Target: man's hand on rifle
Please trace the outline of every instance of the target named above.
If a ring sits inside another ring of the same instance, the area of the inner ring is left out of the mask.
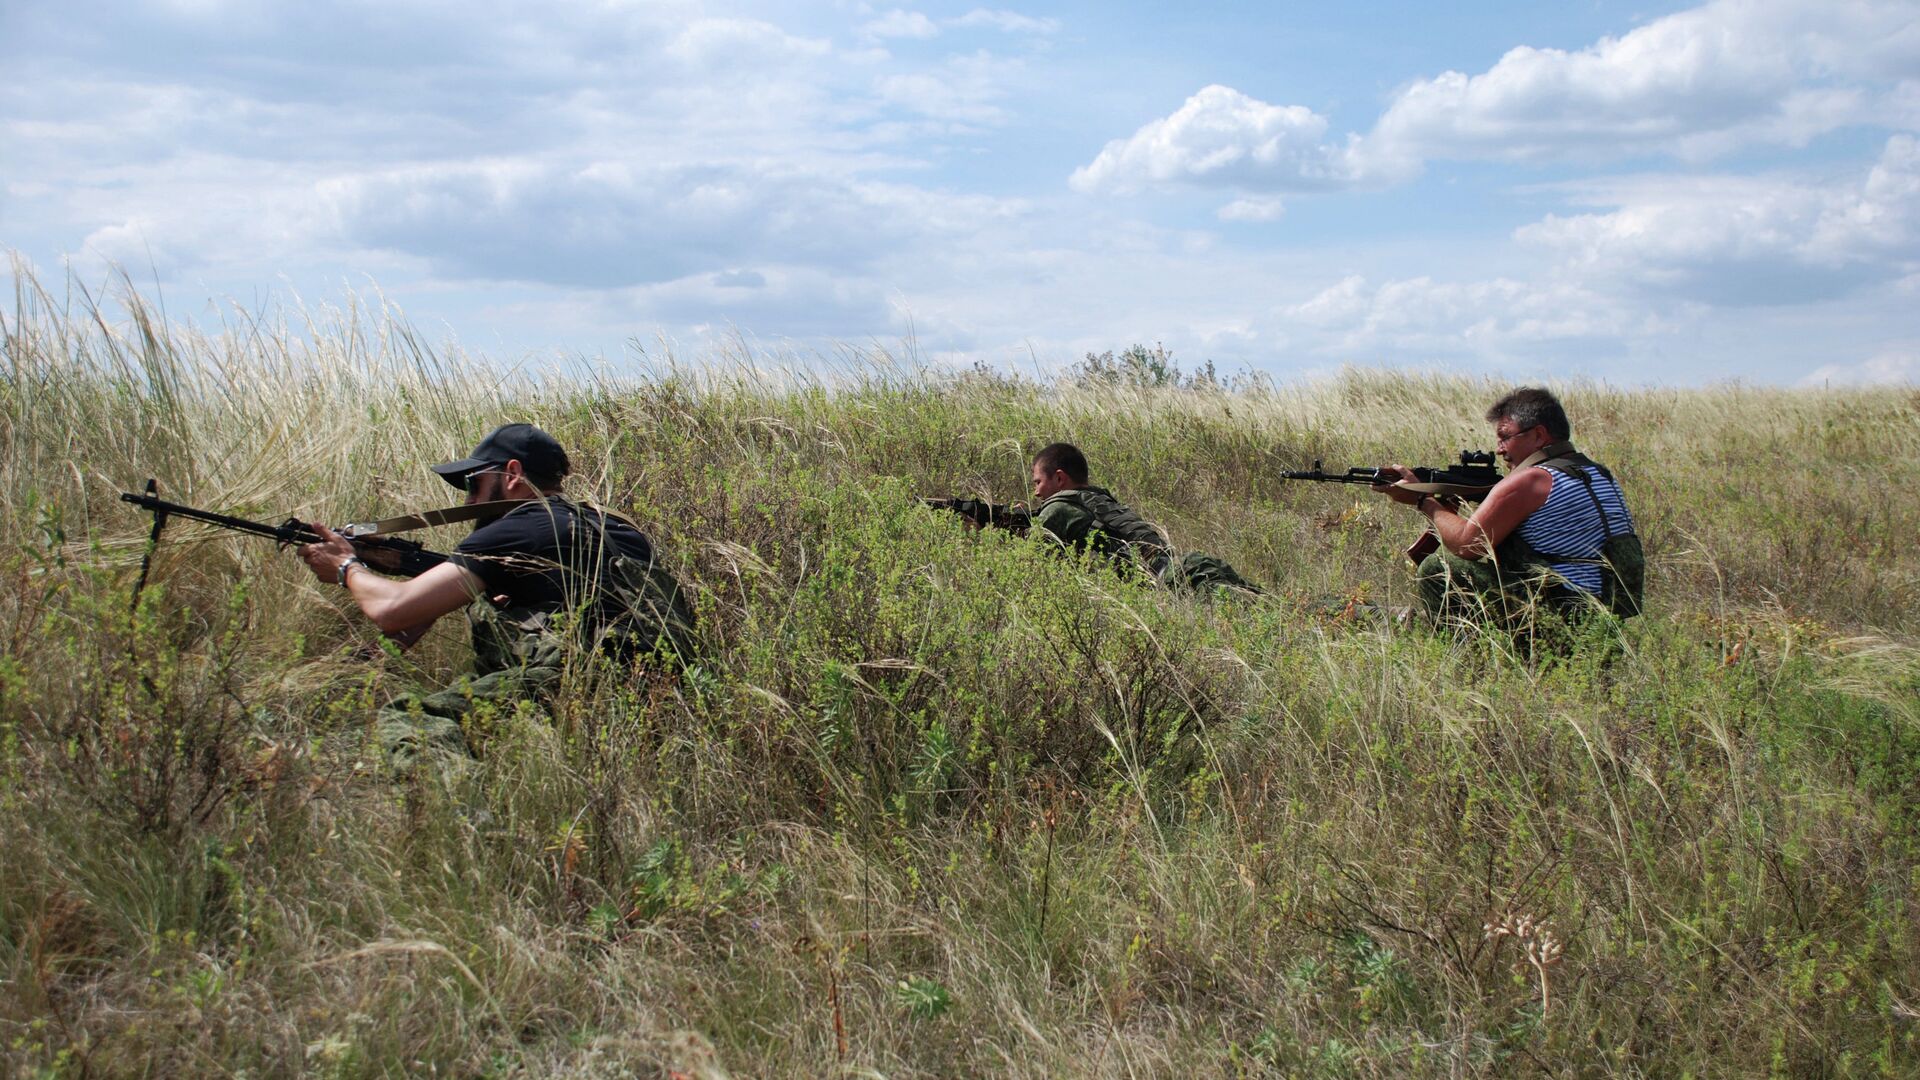
[[[314,523],[310,527],[323,538],[323,542],[300,545],[297,552],[323,584],[341,584],[341,569],[349,561],[358,557],[351,542],[323,524]]]
[[[1388,464],[1380,467],[1380,472],[1383,476],[1390,473],[1399,478],[1394,484],[1373,484],[1371,490],[1384,494],[1394,501],[1406,505],[1417,505],[1425,497],[1422,493],[1410,491],[1397,485],[1415,481],[1417,478],[1411,469],[1401,464]]]

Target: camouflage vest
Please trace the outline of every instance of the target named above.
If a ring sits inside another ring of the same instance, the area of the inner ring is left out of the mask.
[[[1167,560],[1168,541],[1164,533],[1113,497],[1106,489],[1090,486],[1060,492],[1049,498],[1048,503],[1058,502],[1081,509],[1091,520],[1092,528],[1086,537],[1062,537],[1068,543],[1084,543],[1099,554],[1119,561],[1132,553],[1157,576]]]
[[[1576,479],[1585,487],[1607,535],[1596,558],[1587,560],[1556,556],[1550,558],[1534,550],[1515,530],[1494,550],[1495,562],[1502,572],[1527,575],[1546,574],[1551,562],[1586,562],[1598,565],[1601,571],[1601,587],[1596,599],[1612,614],[1625,618],[1639,614],[1643,604],[1645,565],[1644,551],[1639,537],[1633,532],[1615,533],[1612,523],[1593,488],[1587,470],[1592,469],[1611,480],[1613,476],[1605,467],[1573,449],[1570,444],[1563,443],[1547,448],[1554,456],[1545,460],[1522,463],[1526,468],[1535,465],[1552,470],[1556,475]],[[1582,603],[1588,594],[1561,584],[1552,588],[1557,599],[1569,604]]]

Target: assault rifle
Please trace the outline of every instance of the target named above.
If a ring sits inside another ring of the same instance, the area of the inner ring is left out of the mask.
[[[978,527],[993,527],[1024,534],[1031,528],[1032,521],[1031,512],[1024,503],[995,504],[985,500],[970,498],[929,498],[921,500],[925,506],[932,509],[946,510],[958,514]]]
[[[1459,464],[1436,467],[1413,467],[1414,484],[1425,485],[1425,493],[1477,500],[1501,480],[1493,451],[1461,450]],[[1282,472],[1284,479],[1320,482],[1371,485],[1400,483],[1402,478],[1377,468],[1354,467],[1343,473],[1326,473],[1320,460],[1315,460],[1313,470]]]
[[[351,542],[357,555],[373,569],[396,576],[413,578],[448,560],[448,555],[425,549],[421,544],[386,534],[483,516],[494,504],[479,504],[374,522],[343,526],[338,533]],[[282,546],[322,542],[322,536],[308,524],[292,517],[277,526],[158,499],[156,481],[149,479],[144,493],[122,492],[121,499],[154,514],[154,523],[134,594],[136,606],[147,579],[153,550],[170,518],[179,517],[208,523],[219,527],[275,540]]]
[[[1356,467],[1339,474],[1325,472],[1317,459],[1312,470],[1282,472],[1284,479],[1318,482],[1373,485],[1405,484],[1408,488],[1433,495],[1455,507],[1461,501],[1479,501],[1501,478],[1493,451],[1461,450],[1457,465],[1410,468],[1415,479],[1404,482],[1400,476],[1375,468]],[[1437,536],[1430,528],[1406,549],[1407,556],[1417,564],[1441,546]]]

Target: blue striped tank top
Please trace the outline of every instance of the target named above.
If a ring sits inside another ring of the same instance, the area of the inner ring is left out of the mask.
[[[1608,517],[1605,525],[1580,478],[1548,470],[1553,480],[1546,503],[1518,526],[1517,533],[1566,583],[1585,592],[1598,594],[1601,587],[1601,570],[1595,563],[1563,560],[1593,560],[1599,558],[1603,544],[1609,535],[1606,524],[1611,524],[1613,536],[1634,532],[1634,525],[1617,485],[1599,470],[1569,466],[1587,474],[1594,493]]]

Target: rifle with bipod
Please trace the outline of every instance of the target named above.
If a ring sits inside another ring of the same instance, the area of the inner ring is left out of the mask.
[[[345,526],[336,531],[351,542],[357,554],[369,567],[392,576],[415,577],[448,560],[447,555],[390,534],[428,526],[475,519],[502,511],[498,504],[482,503]],[[122,492],[121,499],[155,515],[134,596],[136,606],[148,577],[152,555],[167,524],[174,518],[183,518],[273,540],[281,546],[322,542],[323,538],[311,525],[291,516],[278,526],[159,499],[156,481],[149,478],[144,493]]]

